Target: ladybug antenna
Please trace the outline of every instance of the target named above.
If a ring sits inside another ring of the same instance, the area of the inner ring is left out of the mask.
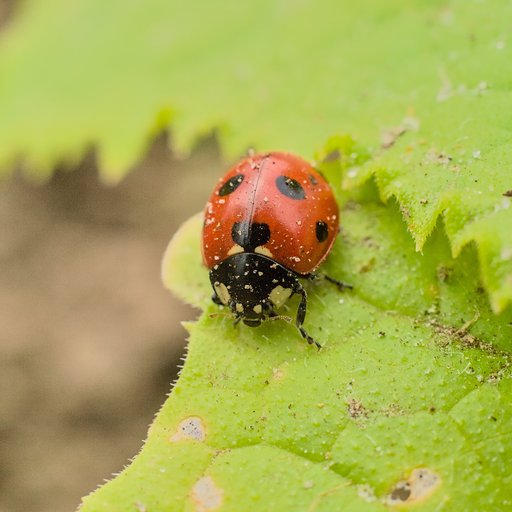
[[[227,312],[214,312],[216,313],[211,313],[209,314],[209,318],[224,317],[232,317],[232,314]]]
[[[293,323],[293,319],[291,317],[284,315],[273,315],[266,318],[269,320],[283,320],[290,324]]]

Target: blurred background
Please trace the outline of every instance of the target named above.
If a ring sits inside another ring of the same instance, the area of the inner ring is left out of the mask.
[[[98,177],[97,153],[92,148],[75,167],[58,167],[47,181],[36,183],[16,168],[10,178],[0,181],[0,512],[67,512],[75,510],[81,498],[124,467],[141,447],[150,423],[171,389],[184,353],[187,335],[180,321],[194,319],[199,313],[171,296],[160,281],[160,265],[165,248],[181,222],[202,209],[214,183],[223,170],[215,137],[201,141],[189,158],[178,160],[169,151],[169,134],[162,133],[152,140],[140,161],[117,186],[108,187]],[[0,33],[15,19],[21,2],[0,0]]]
[[[181,222],[202,208],[222,168],[215,139],[205,140],[189,158],[178,162],[169,151],[166,133],[155,139],[144,158],[118,186],[107,187],[99,182],[94,152],[89,153],[76,169],[59,169],[46,184],[33,184],[18,174],[0,184],[0,325],[0,511],[69,512],[77,507],[82,497],[123,467],[140,448],[149,424],[165,399],[183,355],[187,334],[179,322],[195,318],[198,313],[172,297],[160,282],[160,262],[167,244]]]

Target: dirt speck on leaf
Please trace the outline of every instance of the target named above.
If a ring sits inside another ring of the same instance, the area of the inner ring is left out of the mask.
[[[347,411],[351,418],[355,419],[368,416],[368,412],[361,402],[355,399],[350,399],[347,404]]]
[[[303,486],[305,489],[309,489],[313,488],[314,484],[315,483],[311,480],[308,480],[303,482]]]
[[[388,130],[382,135],[381,140],[381,146],[383,149],[387,149],[393,146],[400,137],[406,133],[406,128],[403,126],[398,126]]]
[[[272,380],[275,381],[280,381],[285,377],[286,373],[286,363],[278,367],[273,368],[272,371]]]
[[[453,158],[452,156],[445,153],[432,148],[426,152],[425,157],[425,164],[435,164],[439,165],[446,166],[452,162]]]

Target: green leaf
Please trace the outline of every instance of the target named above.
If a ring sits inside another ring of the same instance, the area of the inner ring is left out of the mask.
[[[415,251],[397,207],[382,204],[371,181],[358,189],[358,197],[345,200],[342,212],[343,230],[323,270],[331,275],[354,284],[354,290],[341,293],[327,282],[310,283],[307,328],[324,346],[320,352],[306,343],[293,326],[275,320],[254,329],[234,324],[230,315],[211,302],[207,270],[202,267],[199,244],[202,218],[196,215],[183,225],[169,245],[163,264],[163,282],[182,298],[206,310],[197,323],[187,324],[190,336],[186,363],[170,396],[154,422],[143,450],[121,475],[84,500],[82,511],[129,510],[136,502],[141,510],[240,510],[241,505],[252,510],[300,511],[344,509],[376,511],[398,504],[414,504],[416,510],[507,510],[511,503],[509,462],[512,451],[510,336],[511,309],[495,316],[478,287],[476,251],[469,246],[454,260],[442,227],[436,230],[424,246],[423,255]],[[290,301],[291,315],[298,303]],[[174,499],[174,508],[164,508]]]
[[[180,232],[165,257],[164,280],[177,294],[206,310],[198,323],[190,325],[189,355],[178,383],[155,421],[143,450],[126,470],[83,502],[84,511],[109,510],[237,509],[244,499],[256,510],[329,510],[341,504],[355,510],[379,510],[403,501],[419,510],[510,509],[510,326],[512,322],[512,237],[510,123],[511,86],[510,1],[343,1],[336,0],[216,2],[43,1],[28,0],[0,40],[0,167],[7,169],[20,157],[29,173],[44,179],[58,161],[76,162],[90,145],[96,147],[103,179],[112,183],[123,177],[156,132],[171,127],[176,150],[187,152],[197,139],[215,129],[226,155],[233,156],[246,148],[290,150],[310,157],[315,147],[318,163],[329,175],[343,207],[342,232],[325,270],[355,285],[354,291],[341,295],[325,283],[311,285],[307,329],[325,346],[320,353],[305,344],[293,326],[272,321],[254,330],[239,326],[209,301],[208,277],[199,260],[200,219],[191,220]]]

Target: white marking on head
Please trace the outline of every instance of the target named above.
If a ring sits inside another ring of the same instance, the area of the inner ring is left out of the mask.
[[[244,248],[237,244],[234,244],[230,249],[227,254],[230,256],[239,253],[244,252]]]
[[[255,248],[255,252],[271,258],[273,257],[273,255],[271,251],[267,248],[263,246],[259,246]]]
[[[214,288],[217,295],[220,300],[224,305],[228,305],[229,304],[231,299],[230,294],[225,284],[220,282],[215,282],[214,284]]]
[[[236,312],[241,313],[245,312],[244,311],[244,309],[243,304],[239,303],[236,303]]]
[[[253,311],[257,314],[261,314],[262,312],[262,305],[260,304],[258,304],[253,307]]]
[[[288,299],[292,294],[293,292],[291,288],[285,288],[279,284],[270,292],[269,297],[270,300],[274,305],[277,308],[281,307]]]

